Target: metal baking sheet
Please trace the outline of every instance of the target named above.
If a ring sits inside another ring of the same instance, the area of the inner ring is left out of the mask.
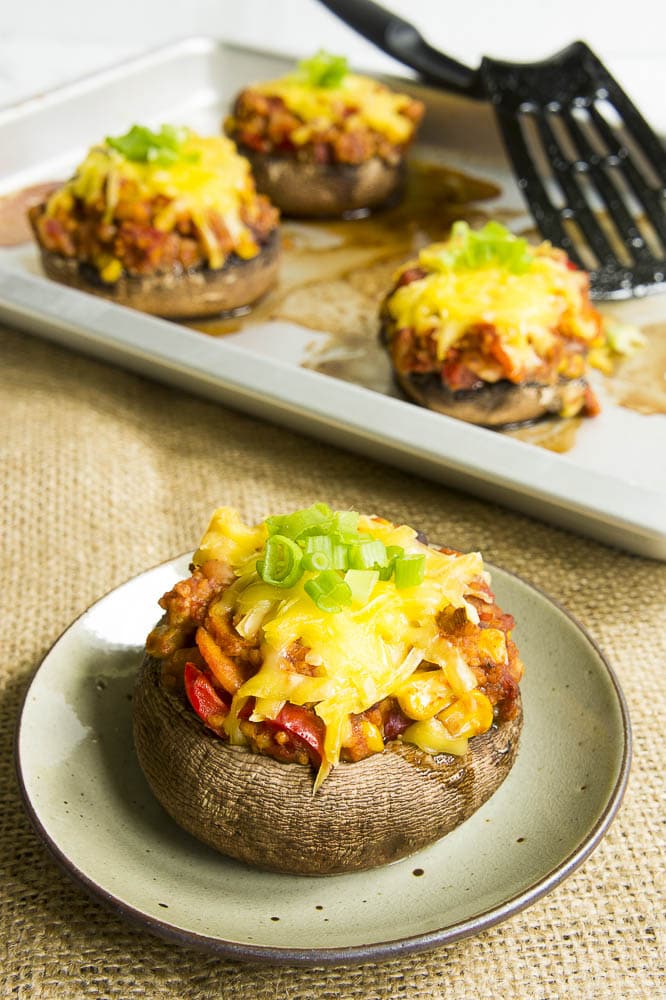
[[[314,284],[314,300],[322,303],[318,322],[312,323],[312,286],[305,320],[293,295],[288,308],[260,308],[224,337],[141,314],[56,284],[43,277],[31,243],[0,250],[0,319],[23,330],[645,556],[666,560],[666,415],[619,405],[608,380],[592,376],[603,413],[576,426],[576,432],[564,453],[430,412],[399,397],[371,329],[337,341],[326,328],[332,302],[350,311],[353,295],[341,303],[334,286],[319,296],[321,252],[335,245],[339,231],[325,224],[285,225],[285,245],[302,247],[301,265],[310,277],[297,288]],[[0,112],[0,195],[47,180],[64,178],[100,136],[125,131],[133,122],[188,124],[202,131],[216,132],[233,96],[248,81],[280,74],[292,63],[278,56],[232,47],[212,39],[188,39]],[[399,83],[427,103],[427,115],[414,156],[420,163],[445,164],[465,174],[499,186],[499,196],[479,203],[479,218],[495,214],[510,220],[513,229],[530,227],[500,147],[490,108],[402,80]],[[666,342],[666,297],[656,295],[604,308],[626,321],[634,322],[651,331],[655,366]],[[352,256],[350,265],[360,285],[382,253]],[[290,258],[285,269],[292,276],[298,255]]]

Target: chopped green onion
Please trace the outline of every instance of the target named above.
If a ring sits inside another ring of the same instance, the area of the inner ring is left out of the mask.
[[[334,516],[335,530],[342,536],[344,540],[355,541],[358,535],[358,528],[359,514],[355,511],[337,511]]]
[[[310,508],[299,510],[291,514],[269,517],[265,522],[270,536],[280,534],[295,541],[308,533],[323,534],[326,523],[331,521],[333,513],[325,503],[313,504]]]
[[[347,544],[334,542],[332,552],[332,567],[337,570],[347,570],[349,567],[349,545]]]
[[[322,551],[313,551],[305,554],[302,559],[302,567],[306,570],[321,572],[332,568],[332,562],[328,555]]]
[[[420,554],[407,555],[401,546],[386,546],[371,533],[358,531],[359,515],[354,511],[333,511],[325,503],[317,503],[308,508],[269,518],[265,521],[268,538],[262,555],[255,565],[262,580],[270,585],[283,588],[295,586],[305,571],[317,574],[304,582],[304,590],[320,610],[336,613],[353,603],[358,606],[367,602],[378,580],[389,581],[394,575],[396,588],[414,587],[423,581],[425,569],[425,556]]]
[[[378,567],[383,567],[387,565],[387,553],[384,545],[380,540],[372,539],[374,540],[362,541],[351,546],[349,562],[350,568],[357,569],[372,569]]]
[[[304,590],[309,595],[320,610],[331,613],[338,613],[345,607],[351,606],[352,593],[348,584],[341,579],[337,571],[330,570],[321,573],[304,584]]]
[[[144,126],[134,125],[125,135],[106,138],[106,144],[121,154],[125,159],[136,162],[155,163],[166,166],[181,160],[195,162],[200,157],[196,151],[184,153],[182,147],[189,134],[187,129],[164,125],[156,132]]]
[[[268,539],[265,547],[263,559],[257,562],[257,571],[264,582],[277,587],[286,588],[293,586],[300,578],[302,574],[302,551],[293,540],[282,535],[273,535]]]
[[[520,274],[528,271],[534,259],[534,252],[526,240],[516,236],[500,223],[491,221],[479,230],[472,230],[466,222],[458,221],[452,227],[449,240],[442,244],[435,244],[422,250],[419,256],[420,263],[434,271],[467,270],[477,270],[493,265],[500,266],[511,273]]]
[[[639,349],[646,346],[647,342],[646,338],[636,326],[607,319],[605,323],[605,329],[607,342],[610,348],[614,353],[629,356]]]
[[[349,70],[346,57],[333,55],[323,50],[319,50],[314,56],[300,61],[297,65],[296,78],[312,87],[332,88],[339,85]]]
[[[344,580],[350,589],[353,603],[363,605],[367,602],[379,577],[379,572],[376,570],[367,570],[349,569],[345,575]]]
[[[409,554],[396,559],[394,565],[394,576],[396,588],[401,589],[407,588],[419,585],[424,580],[425,566],[425,554]]]
[[[331,536],[326,534],[310,535],[305,538],[305,550],[306,554],[315,553],[321,553],[325,554],[330,562],[332,562],[333,550],[333,541]]]
[[[388,546],[386,550],[387,558],[387,565],[379,568],[379,576],[382,581],[386,581],[390,579],[393,574],[394,566],[396,559],[404,555],[404,549],[400,546]]]

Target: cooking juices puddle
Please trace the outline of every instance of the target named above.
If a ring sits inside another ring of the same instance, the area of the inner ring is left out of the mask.
[[[547,450],[559,453],[565,453],[575,445],[577,433],[582,423],[583,418],[575,417],[573,418],[551,418],[542,420],[526,426],[509,429],[503,432],[506,435],[525,442],[539,446]]]
[[[482,224],[492,216],[472,203],[497,197],[500,192],[496,185],[438,165],[416,161],[409,165],[404,198],[395,206],[359,219],[299,223],[283,222],[283,257],[279,286],[246,316],[195,322],[190,325],[210,335],[217,336],[240,332],[246,324],[269,320],[289,320],[309,328],[329,334],[337,350],[338,340],[350,337],[365,339],[371,329],[376,331],[376,307],[395,268],[400,263],[428,242],[445,239],[454,220],[465,218],[473,224]],[[310,359],[306,363],[308,367],[319,367]]]
[[[618,364],[613,375],[606,380],[607,390],[615,403],[643,414],[666,414],[666,323],[655,323],[642,326],[642,331],[647,341],[646,346]]]
[[[247,326],[269,321],[288,321],[318,333],[306,347],[302,366],[385,394],[403,397],[393,380],[390,363],[377,335],[377,311],[397,267],[428,243],[446,239],[453,222],[461,218],[477,227],[492,219],[508,222],[525,213],[494,207],[489,211],[478,203],[497,198],[501,191],[496,185],[437,164],[416,160],[409,163],[404,197],[397,205],[359,219],[283,223],[283,256],[279,285],[255,307],[233,316],[193,322],[186,324],[208,335],[219,337],[241,332]],[[603,379],[608,393],[616,404],[644,414],[666,413],[666,323],[649,323],[642,327],[648,346],[618,363],[613,374]],[[26,211],[49,195],[60,182],[46,182],[0,197],[0,247],[17,246],[32,240]],[[509,436],[562,454],[574,446],[582,419],[549,419],[503,432]],[[537,242],[540,234],[532,230],[521,234]]]
[[[61,182],[43,182],[0,197],[0,247],[13,247],[29,242],[32,238],[32,233],[27,215],[29,209],[42,201],[58,187]]]
[[[359,219],[299,223],[290,221],[283,223],[283,255],[279,286],[246,315],[187,324],[211,336],[224,336],[242,331],[246,325],[269,321],[287,321],[323,334],[306,347],[302,366],[384,393],[396,395],[389,362],[377,338],[377,310],[397,267],[429,242],[446,239],[453,222],[462,218],[477,226],[506,213],[486,211],[475,203],[495,198],[501,193],[497,185],[433,163],[414,161],[408,167],[404,197],[397,205]]]
[[[461,218],[478,227],[492,218],[508,222],[522,214],[493,207],[489,212],[481,203],[499,196],[499,188],[487,182],[432,163],[413,161],[409,166],[405,194],[400,204],[360,219],[300,223],[292,221],[283,223],[283,258],[279,286],[254,308],[241,315],[189,324],[208,335],[223,336],[240,332],[247,326],[269,321],[287,321],[318,333],[305,348],[301,366],[390,395],[403,397],[394,382],[388,356],[378,340],[377,311],[398,266],[429,242],[446,239],[452,223]],[[666,412],[666,325],[644,326],[649,346],[617,364],[614,374],[603,379],[614,403],[646,413]],[[503,431],[506,435],[557,453],[566,453],[573,447],[584,419],[550,419]],[[535,243],[541,238],[535,230],[526,234]]]

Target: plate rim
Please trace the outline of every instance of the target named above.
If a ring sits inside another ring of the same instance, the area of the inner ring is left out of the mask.
[[[361,945],[307,948],[283,947],[236,942],[176,927],[171,923],[153,916],[120,899],[76,866],[48,832],[31,801],[22,768],[20,747],[22,723],[29,697],[40,671],[60,643],[91,610],[128,584],[192,556],[190,551],[159,562],[111,587],[80,612],[59,634],[39,660],[23,693],[14,729],[14,768],[23,806],[36,833],[61,871],[96,900],[100,900],[115,914],[169,942],[214,954],[225,959],[266,964],[288,964],[300,966],[357,964],[371,960],[386,960],[443,946],[479,933],[520,912],[552,891],[576,870],[596,850],[619,810],[628,784],[633,750],[633,738],[628,704],[616,673],[603,649],[576,616],[539,586],[499,564],[484,561],[485,567],[491,574],[496,570],[536,593],[565,617],[591,646],[608,676],[620,711],[623,738],[622,755],[617,777],[598,820],[580,844],[557,865],[530,886],[500,903],[454,925],[406,937]]]

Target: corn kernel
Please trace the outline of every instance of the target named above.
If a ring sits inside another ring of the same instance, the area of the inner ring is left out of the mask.
[[[508,658],[505,633],[498,629],[488,628],[482,630],[478,638],[477,647],[480,653],[494,663],[508,664]]]
[[[117,259],[111,259],[100,271],[100,278],[106,283],[115,283],[121,276],[123,269],[122,263]]]
[[[402,711],[410,718],[418,721],[432,718],[448,706],[454,700],[454,695],[447,681],[443,670],[436,670],[426,671],[418,670],[406,681],[399,692],[397,700]]]
[[[450,734],[455,737],[472,737],[487,731],[493,723],[493,709],[489,700],[481,691],[475,690],[466,693],[446,709],[438,714],[437,718],[442,722]]]

